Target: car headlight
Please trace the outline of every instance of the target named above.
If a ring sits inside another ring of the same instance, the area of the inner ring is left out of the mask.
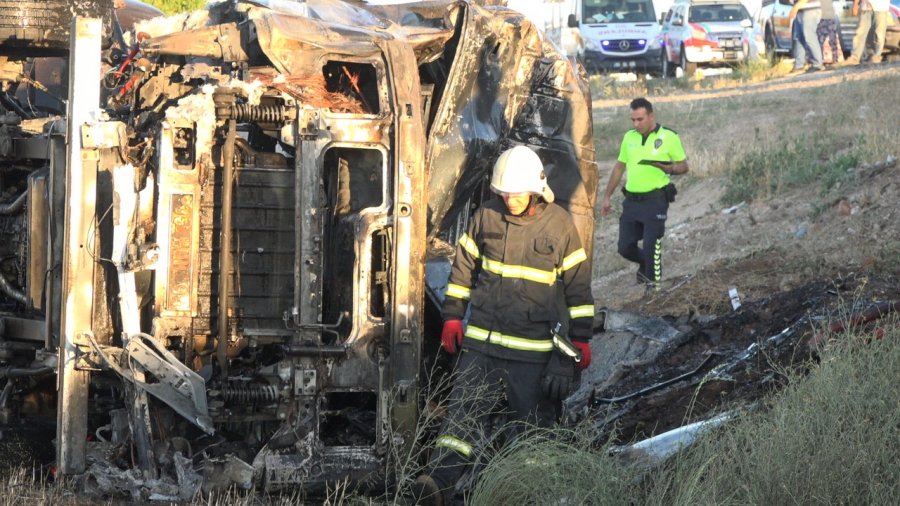
[[[585,42],[585,48],[589,50],[598,51],[600,48],[596,40],[592,39],[586,39]]]
[[[649,49],[659,49],[661,46],[661,40],[659,37],[655,37],[651,39],[650,38]]]

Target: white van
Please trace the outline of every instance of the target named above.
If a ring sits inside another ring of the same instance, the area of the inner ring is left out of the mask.
[[[658,73],[660,69],[661,53],[659,41],[660,21],[652,0],[578,0],[576,4],[577,15],[580,21],[580,30],[585,43],[584,64],[589,71],[626,71]]]

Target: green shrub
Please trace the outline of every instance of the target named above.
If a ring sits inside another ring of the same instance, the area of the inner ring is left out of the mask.
[[[480,476],[473,492],[466,502],[474,506],[533,505],[613,505],[628,504],[635,494],[636,480],[636,468],[624,465],[609,455],[608,448],[595,448],[590,436],[591,431],[582,427],[571,431],[562,429],[535,431],[509,444],[488,462]]]
[[[774,147],[754,149],[739,156],[729,174],[725,192],[722,197],[722,204],[732,205],[740,202],[775,196],[785,190],[817,182],[821,183],[823,190],[832,189],[837,183],[847,180],[852,177],[851,169],[857,166],[861,160],[860,153],[864,146],[862,138],[847,151],[833,152],[833,143],[829,138],[818,137],[814,139],[800,138],[783,141]]]
[[[168,15],[200,9],[206,5],[206,0],[143,0],[147,3],[159,9]]]
[[[762,58],[749,59],[743,62],[736,67],[732,75],[732,79],[739,81],[750,82],[757,82],[770,79],[777,76],[776,67],[766,59]]]

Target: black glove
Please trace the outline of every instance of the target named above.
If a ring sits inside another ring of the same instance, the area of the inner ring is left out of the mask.
[[[561,401],[570,395],[576,387],[576,370],[575,363],[573,359],[564,355],[558,351],[554,350],[545,368],[541,386],[544,394],[550,399],[556,401]]]

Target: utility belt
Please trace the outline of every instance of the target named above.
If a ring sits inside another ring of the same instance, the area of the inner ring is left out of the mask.
[[[626,199],[633,201],[642,201],[656,199],[664,199],[668,202],[674,202],[677,194],[677,189],[673,183],[669,183],[667,186],[646,192],[638,193],[627,191],[623,185],[622,191]]]

